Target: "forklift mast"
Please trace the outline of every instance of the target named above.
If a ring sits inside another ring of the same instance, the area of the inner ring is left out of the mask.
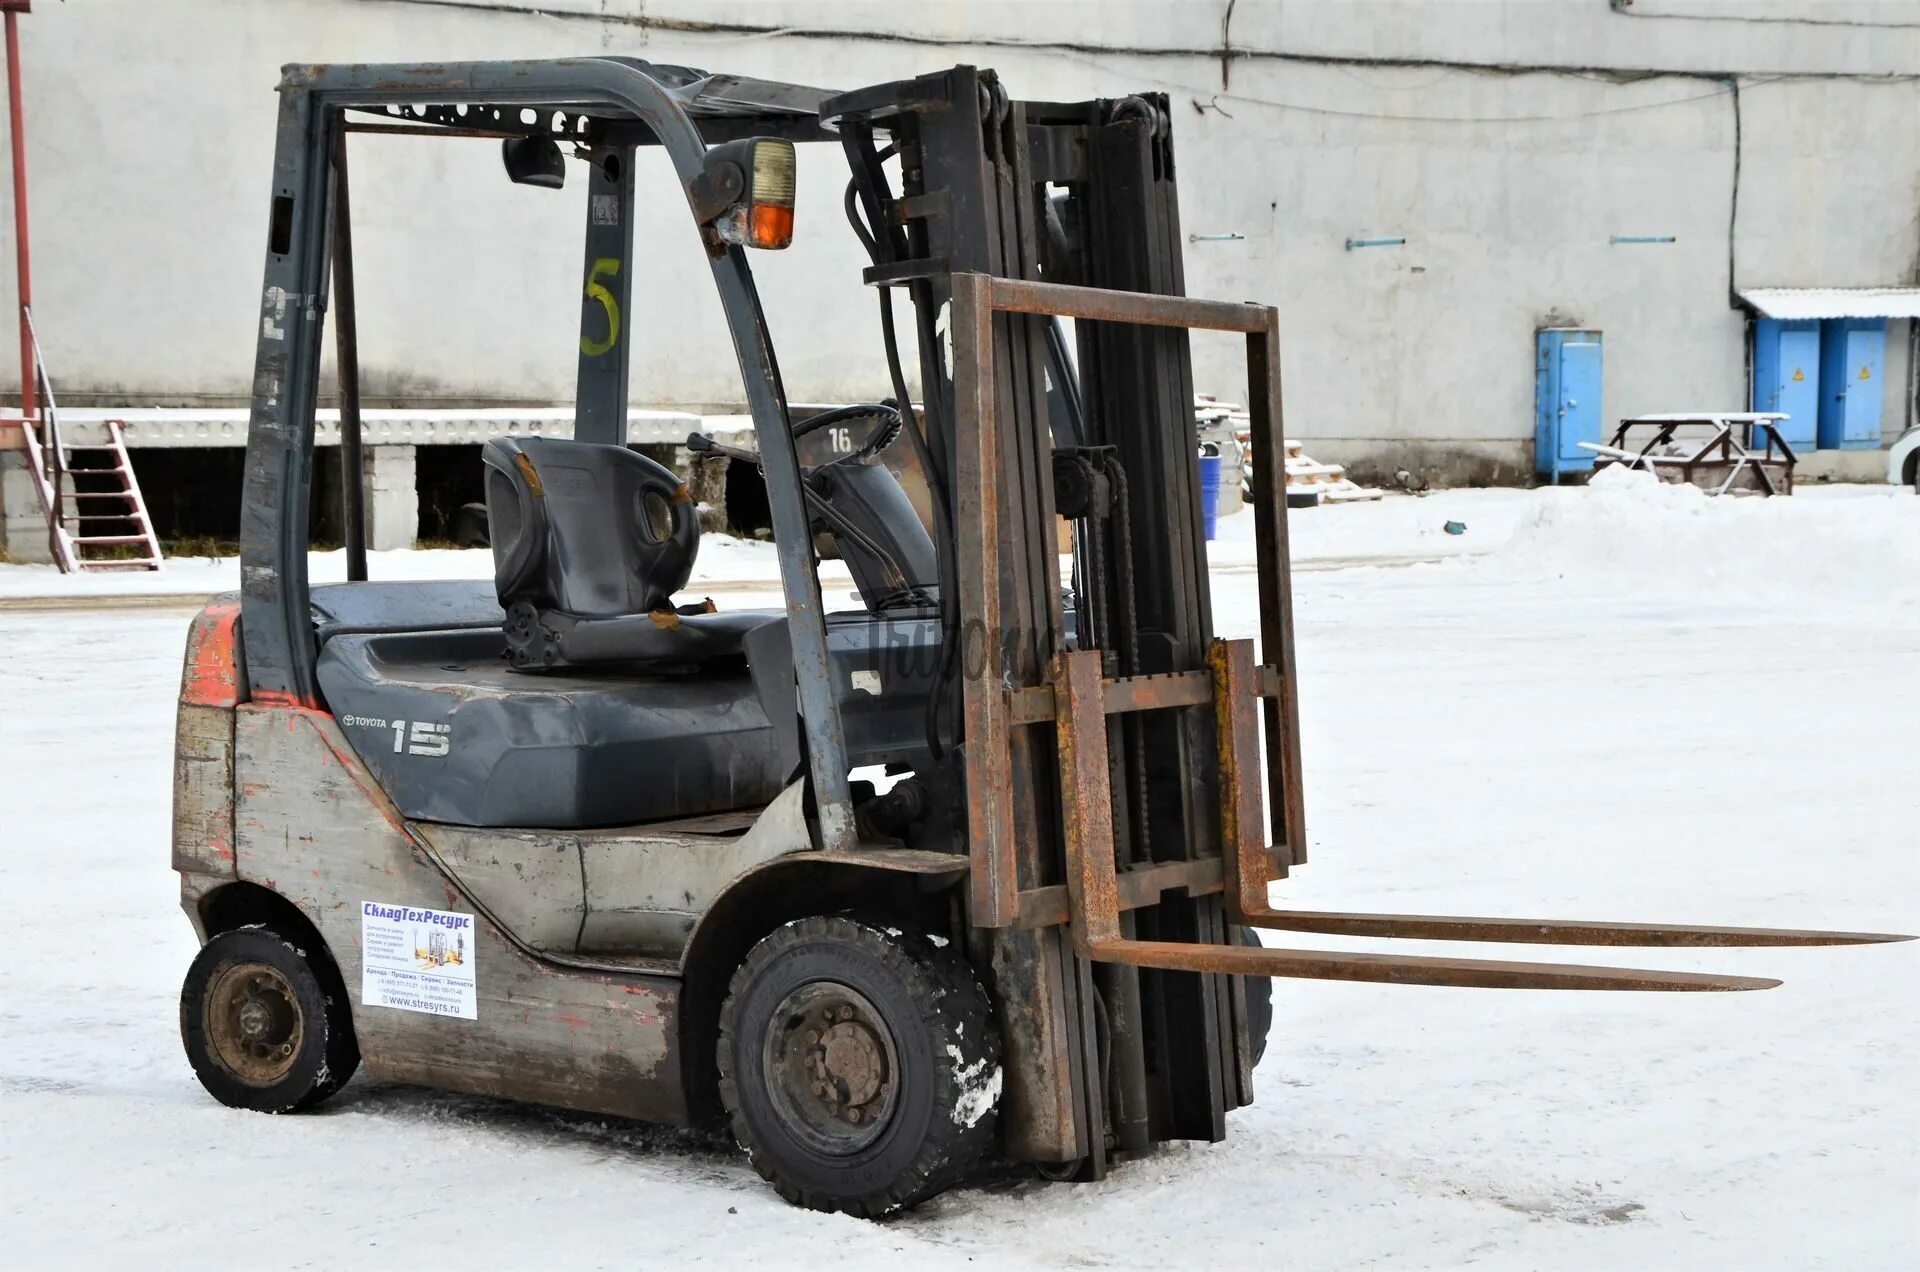
[[[848,154],[875,258],[867,281],[908,290],[917,322],[930,447],[951,518],[947,646],[961,661],[947,718],[964,741],[972,922],[990,930],[999,975],[1033,986],[1033,995],[1006,1010],[1009,1128],[1032,1137],[1015,1155],[1084,1162],[1097,1178],[1110,1150],[1140,1152],[1159,1139],[1221,1139],[1226,1111],[1252,1100],[1244,989],[1235,977],[1093,962],[1058,923],[1069,882],[1068,822],[1108,815],[1115,870],[1159,885],[1117,916],[1120,936],[1217,945],[1232,942],[1219,889],[1219,771],[1205,702],[1092,718],[1104,770],[1085,782],[1062,757],[1068,740],[1052,715],[1017,724],[1006,705],[1025,690],[1060,699],[1063,658],[1082,659],[1094,678],[1155,692],[1205,675],[1212,638],[1186,328],[1141,323],[1138,297],[1184,295],[1172,136],[1164,96],[1148,95],[1073,104],[1013,102],[993,73],[959,68],[838,97],[822,106]],[[1062,605],[1056,523],[1062,515],[1074,523],[1071,631]],[[1284,523],[1263,517],[1263,550],[1284,587]],[[1076,359],[1067,360],[1057,319],[1077,302]],[[879,132],[899,156],[903,189],[887,190]],[[1297,827],[1299,791],[1278,773],[1274,788]],[[944,365],[938,331],[950,311],[954,366]],[[1286,863],[1295,861],[1300,839],[1281,836]],[[1071,1084],[1041,1081],[1048,1069],[1074,1073]],[[1134,296],[1069,295],[1066,286]],[[1049,411],[1049,386],[1068,408]],[[1268,312],[1235,305],[1262,325]]]

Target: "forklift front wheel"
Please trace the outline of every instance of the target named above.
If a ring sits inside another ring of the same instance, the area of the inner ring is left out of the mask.
[[[265,926],[251,925],[215,935],[200,951],[188,970],[181,996],[181,1032],[186,1054],[202,1086],[222,1104],[269,1113],[289,1112],[318,1104],[345,1083],[357,1067],[359,1058],[344,990],[331,963],[322,963]]]
[[[810,917],[789,923],[755,945],[734,975],[722,1013],[718,1055],[721,1098],[755,1167],[790,1203],[870,1217],[913,1205],[959,1182],[993,1145],[1000,1083],[999,1044],[988,998],[965,958],[946,938],[845,917]]]

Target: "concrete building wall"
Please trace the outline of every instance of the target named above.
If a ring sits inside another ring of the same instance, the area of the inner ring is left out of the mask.
[[[1310,0],[1270,3],[1222,0],[1004,2],[721,0],[73,0],[22,19],[39,332],[66,401],[110,404],[241,404],[249,386],[278,70],[283,61],[440,60],[615,53],[833,86],[855,86],[967,61],[998,67],[1017,97],[1064,99],[1161,89],[1173,98],[1191,293],[1275,301],[1283,313],[1289,430],[1324,458],[1514,479],[1530,466],[1535,327],[1582,324],[1606,332],[1606,416],[1746,403],[1745,318],[1729,304],[1730,287],[1907,284],[1920,279],[1920,11],[1914,0]],[[572,390],[582,196],[508,186],[491,143],[354,138],[363,372],[370,405],[566,401]],[[845,400],[884,392],[874,295],[857,282],[863,260],[838,208],[845,169],[832,151],[803,155],[796,247],[754,259],[790,392],[798,400]],[[739,396],[731,349],[685,210],[670,194],[639,225],[634,350],[634,402],[665,406],[733,404]],[[1233,399],[1245,393],[1238,345],[1196,340],[1196,387]],[[1906,332],[1889,331],[1887,428],[1907,418]],[[1403,237],[1405,246],[1346,250],[1347,238]],[[1613,245],[1613,235],[1673,236],[1672,244]],[[655,155],[639,179],[665,174]]]

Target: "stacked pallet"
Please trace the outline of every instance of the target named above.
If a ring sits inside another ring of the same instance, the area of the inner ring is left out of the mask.
[[[1383,491],[1361,486],[1346,477],[1343,465],[1320,463],[1305,455],[1300,442],[1289,440],[1286,444],[1286,485],[1289,491],[1309,489],[1317,493],[1321,503],[1331,503],[1376,500],[1383,498]],[[1246,480],[1251,481],[1250,458],[1245,470]]]
[[[1338,503],[1381,499],[1384,492],[1361,486],[1347,477],[1343,465],[1319,463],[1305,454],[1301,442],[1290,440],[1285,442],[1286,486],[1291,498],[1294,492],[1311,492],[1322,503]],[[1196,422],[1203,442],[1209,440],[1208,433],[1229,433],[1237,444],[1241,458],[1244,485],[1250,488],[1252,479],[1252,455],[1250,443],[1250,416],[1241,406],[1199,395],[1195,403]]]

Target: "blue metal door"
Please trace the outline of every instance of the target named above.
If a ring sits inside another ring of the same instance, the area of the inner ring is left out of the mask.
[[[1578,442],[1600,442],[1602,429],[1602,359],[1600,334],[1596,332],[1573,333],[1562,345],[1559,460],[1563,469],[1591,470],[1595,457],[1593,452],[1581,449]]]
[[[1881,440],[1884,385],[1885,324],[1883,320],[1835,319],[1821,323],[1822,365],[1817,445],[1821,448],[1878,449]]]
[[[1815,320],[1781,320],[1761,318],[1754,323],[1754,339],[1752,409],[1759,412],[1783,412],[1791,418],[1778,423],[1780,434],[1797,452],[1814,448],[1820,408],[1821,358],[1821,324]]]
[[[1562,473],[1591,471],[1596,456],[1578,443],[1601,441],[1602,426],[1603,345],[1601,332],[1553,328],[1536,332],[1536,405],[1535,470],[1557,481]]]

